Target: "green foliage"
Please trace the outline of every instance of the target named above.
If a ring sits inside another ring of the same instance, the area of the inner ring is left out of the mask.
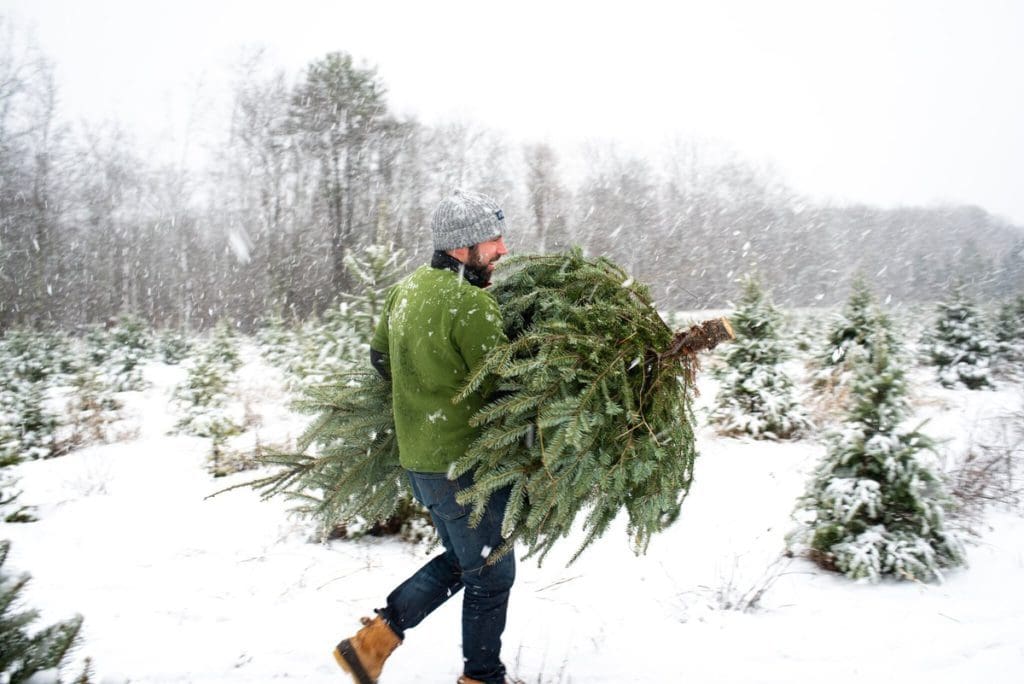
[[[86,353],[85,365],[101,366],[108,377],[107,382],[116,391],[136,391],[144,388],[141,365],[151,354],[153,345],[150,339],[150,333],[144,322],[136,316],[126,315],[118,319],[114,325],[108,328],[95,326],[89,329],[85,335]]]
[[[572,560],[605,531],[621,510],[628,515],[628,532],[638,553],[644,550],[652,535],[674,522],[692,480],[695,453],[691,404],[695,361],[688,356],[660,357],[674,336],[653,306],[648,289],[606,258],[585,259],[578,249],[563,255],[520,257],[508,260],[509,275],[494,288],[510,342],[491,351],[472,374],[457,400],[488,384],[506,395],[487,406],[472,421],[484,430],[467,454],[452,465],[450,477],[475,470],[475,484],[460,494],[461,502],[473,505],[473,519],[479,519],[492,492],[505,486],[512,488],[503,523],[507,543],[494,553],[501,555],[519,540],[542,559],[559,539],[568,535],[581,512],[585,538]]]
[[[157,344],[157,349],[163,362],[169,365],[176,365],[180,363],[188,356],[191,351],[192,346],[187,336],[183,333],[179,331],[171,329],[167,329],[160,334]]]
[[[366,347],[359,351],[367,353],[382,309],[388,288],[395,284],[405,271],[408,261],[403,250],[397,248],[391,243],[365,246],[360,253],[349,252],[345,258],[345,264],[350,276],[355,282],[356,293],[341,295],[346,303],[347,322],[362,346]]]
[[[993,350],[993,345],[982,319],[973,301],[968,297],[963,283],[958,283],[953,289],[949,300],[940,303],[937,308],[937,317],[934,328],[926,341],[926,350],[930,364],[936,367],[939,380],[946,387],[964,386],[970,389],[979,389],[991,386],[989,365]]]
[[[63,334],[19,328],[7,331],[0,342],[0,378],[6,383],[14,382],[21,383],[45,384],[51,382],[54,377],[71,372],[73,368],[72,356],[67,338]]]
[[[278,367],[287,367],[288,359],[292,356],[295,342],[295,335],[288,327],[283,318],[278,315],[272,315],[261,320],[256,335],[261,354],[268,362]]]
[[[509,485],[512,494],[502,524],[507,543],[492,553],[502,555],[520,540],[542,558],[573,526],[582,512],[585,537],[573,560],[624,510],[629,518],[629,533],[639,553],[653,534],[674,522],[691,482],[696,453],[692,429],[693,358],[660,356],[674,336],[653,308],[648,290],[607,259],[588,260],[577,249],[567,255],[516,258],[508,262],[511,274],[492,289],[503,314],[510,342],[493,350],[473,372],[457,401],[484,386],[496,386],[503,396],[484,408],[473,420],[483,429],[480,439],[453,465],[449,476],[475,470],[475,484],[459,494],[461,502],[473,506],[473,519],[478,521],[492,492]],[[390,386],[370,370],[345,375],[343,381],[311,387],[299,407],[315,415],[295,454],[276,454],[266,462],[281,467],[274,475],[254,483],[267,496],[283,494],[295,497],[325,526],[358,518],[383,523],[409,492],[398,458],[391,408]]]
[[[75,448],[89,444],[106,442],[109,436],[108,432],[110,425],[118,419],[118,411],[121,405],[114,395],[110,386],[106,384],[99,369],[84,363],[72,379],[73,392],[67,406],[66,419],[71,427],[71,434],[67,440],[66,449]]]
[[[11,384],[0,392],[0,461],[17,460],[32,460],[49,458],[57,454],[57,445],[56,434],[58,423],[57,417],[46,407],[45,382],[22,382]]]
[[[286,367],[302,397],[294,404],[298,411],[318,415],[294,453],[274,452],[259,459],[264,463],[283,467],[279,475],[258,483],[268,496],[283,492],[300,500],[300,510],[316,520],[322,537],[354,539],[364,535],[395,534],[414,542],[424,536],[430,516],[414,500],[398,462],[390,398],[390,384],[379,381],[376,371],[356,370],[357,360],[367,359],[370,343],[388,289],[397,279],[407,264],[403,251],[390,244],[372,245],[346,256],[345,264],[359,291],[342,295],[339,305],[326,311],[321,321],[309,321],[295,338],[286,331],[282,321],[271,319],[261,333],[263,353],[273,362]]]
[[[781,315],[766,295],[757,280],[748,277],[743,284],[743,293],[735,311],[730,318],[736,337],[735,342],[725,347],[724,365],[716,374],[721,383],[715,406],[709,418],[721,433],[728,435],[744,435],[760,439],[789,439],[799,437],[811,427],[804,411],[794,398],[792,382],[779,365],[787,356],[779,335]]]
[[[0,541],[0,646],[0,681],[11,684],[23,684],[30,681],[34,675],[60,667],[78,640],[83,620],[81,615],[38,630],[29,627],[39,618],[35,610],[20,610],[18,605],[19,597],[29,580],[29,575],[13,576],[3,568],[10,548],[10,541]]]
[[[355,280],[357,290],[352,293],[343,293],[336,304],[323,313],[322,319],[312,318],[302,326],[297,335],[289,335],[279,320],[265,327],[261,335],[264,341],[263,353],[271,362],[284,367],[289,373],[293,387],[301,392],[304,385],[332,382],[352,371],[358,362],[367,357],[371,340],[388,289],[406,268],[407,260],[403,251],[390,244],[369,245],[358,252],[351,252],[346,256],[345,263],[351,278]]]
[[[215,340],[196,358],[189,368],[185,382],[176,388],[173,397],[180,407],[182,414],[176,426],[179,431],[198,436],[211,438],[213,469],[218,470],[218,462],[228,438],[241,433],[243,424],[240,418],[232,413],[229,406],[229,385],[233,372],[230,356],[225,361],[225,343],[217,344]]]
[[[237,337],[229,321],[222,319],[215,327],[214,333],[206,352],[206,356],[209,361],[224,366],[232,373],[237,371],[241,366]]]
[[[274,475],[249,483],[260,490],[265,498],[281,494],[298,501],[298,510],[317,521],[322,535],[326,536],[339,525],[351,524],[358,520],[385,524],[412,495],[404,471],[400,465],[391,404],[391,385],[371,369],[351,372],[330,383],[308,386],[295,407],[298,411],[315,417],[298,441],[295,453],[271,452],[262,458],[264,464],[278,468]]]
[[[20,440],[14,428],[0,421],[0,520],[10,523],[32,522],[37,519],[32,515],[30,507],[24,506],[15,507],[17,500],[22,492],[17,488],[17,479],[10,475],[8,468],[21,462]]]
[[[112,345],[116,348],[136,351],[141,358],[151,349],[150,331],[146,322],[137,316],[127,314],[121,316],[114,327],[110,331],[109,337]]]
[[[904,425],[907,412],[906,383],[902,366],[888,351],[894,343],[884,340],[872,340],[869,335],[866,346],[875,350],[872,359],[863,347],[852,352],[850,359],[856,372],[851,394],[854,399],[842,428],[829,433],[827,453],[814,474],[798,506],[800,514],[808,524],[789,539],[792,546],[806,545],[809,555],[824,567],[835,569],[854,579],[878,580],[885,574],[904,579],[927,580],[941,578],[940,569],[961,564],[965,558],[957,536],[945,528],[945,515],[951,503],[946,484],[936,464],[924,458],[934,445],[918,428],[910,429]],[[877,328],[875,334],[888,335],[884,328]]]
[[[896,351],[895,336],[891,334],[880,336],[873,334],[879,330],[893,331],[890,318],[878,304],[874,295],[863,276],[857,276],[851,285],[851,293],[841,312],[836,316],[830,327],[825,349],[821,355],[821,362],[824,367],[837,367],[844,368],[853,348],[867,349],[869,358],[873,358],[874,351],[869,344],[870,340],[886,339],[887,351],[890,355]]]
[[[1000,370],[1007,374],[1019,374],[1024,372],[1024,295],[1020,295],[1013,299],[1004,301],[997,312],[994,329],[994,356],[999,361]]]

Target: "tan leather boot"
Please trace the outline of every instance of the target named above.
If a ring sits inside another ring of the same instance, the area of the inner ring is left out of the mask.
[[[334,650],[333,655],[340,667],[353,678],[354,684],[375,684],[382,670],[384,663],[394,650],[401,644],[401,640],[380,616],[371,619],[365,617],[360,619],[364,626],[352,637],[341,641]]]

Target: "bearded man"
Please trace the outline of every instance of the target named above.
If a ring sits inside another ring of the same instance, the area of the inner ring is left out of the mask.
[[[494,563],[486,562],[490,551],[502,545],[501,524],[510,489],[497,490],[489,500],[483,519],[474,528],[469,525],[470,508],[456,502],[457,493],[473,483],[472,472],[453,480],[448,478],[449,468],[481,433],[468,422],[489,399],[485,389],[454,405],[452,400],[476,365],[494,347],[506,342],[499,307],[487,289],[496,262],[506,254],[504,213],[494,200],[477,192],[457,191],[439,203],[431,219],[434,251],[430,265],[420,267],[390,290],[370,348],[371,363],[392,385],[393,408],[401,465],[406,469],[414,497],[428,510],[445,549],[389,594],[385,605],[352,637],[340,642],[333,653],[338,663],[359,684],[376,683],[387,658],[404,639],[406,632],[461,589],[465,589],[462,608],[462,647],[464,662],[460,684],[504,684],[506,672],[500,653],[510,591],[515,578],[515,556],[510,552]]]

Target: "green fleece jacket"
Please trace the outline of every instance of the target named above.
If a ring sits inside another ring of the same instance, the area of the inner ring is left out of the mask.
[[[498,305],[491,294],[473,285],[451,270],[422,266],[390,290],[371,345],[373,349],[388,356],[392,383],[393,406],[401,466],[417,472],[446,472],[452,462],[464,455],[467,448],[480,434],[480,429],[469,426],[469,420],[485,403],[486,397],[482,391],[455,405],[451,400],[463,386],[470,372],[493,347],[506,341]]]

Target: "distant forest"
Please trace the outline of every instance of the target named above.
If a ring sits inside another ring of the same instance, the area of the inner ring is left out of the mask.
[[[589,255],[607,255],[648,285],[663,309],[721,308],[738,295],[738,277],[755,271],[778,303],[788,306],[830,305],[845,299],[851,277],[862,272],[882,299],[909,302],[937,300],[959,278],[985,303],[1024,291],[1024,229],[974,206],[884,209],[867,206],[822,206],[797,195],[773,174],[713,145],[680,140],[666,145],[657,159],[637,155],[612,142],[594,143],[568,157],[551,143],[511,144],[496,133],[463,122],[428,126],[389,110],[385,85],[374,71],[341,52],[323,56],[295,77],[270,71],[258,57],[240,71],[219,148],[206,169],[163,164],[141,157],[130,133],[117,123],[74,125],[62,118],[53,67],[36,49],[20,49],[14,27],[0,19],[0,331],[16,326],[73,328],[131,312],[156,326],[202,329],[224,318],[246,329],[267,315],[301,319],[322,312],[358,285],[345,257],[369,244],[391,244],[407,253],[410,270],[430,256],[430,213],[441,197],[458,185],[496,196],[506,210],[509,246],[517,253],[553,251],[578,243]]]

